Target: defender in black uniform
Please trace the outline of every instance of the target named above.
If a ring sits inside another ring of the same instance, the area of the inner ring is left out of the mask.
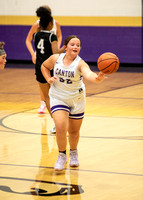
[[[39,27],[37,32],[33,34],[33,38],[36,52],[36,60],[35,69],[36,79],[38,82],[40,89],[40,91],[44,97],[46,105],[47,108],[51,116],[50,104],[49,97],[49,92],[50,84],[48,83],[47,82],[43,76],[41,70],[41,64],[48,58],[53,54],[60,53],[64,52],[65,48],[64,46],[60,49],[58,49],[58,45],[57,36],[50,32],[50,31],[53,27],[53,17],[52,17],[50,12],[48,12],[46,8],[42,7],[41,7],[37,10],[37,14],[40,18]],[[55,129],[50,132],[55,133]],[[53,75],[53,71],[51,71],[51,75]]]
[[[48,58],[53,54],[52,45],[52,43],[56,42],[55,43],[56,45],[57,41],[57,36],[50,32],[51,31],[43,30],[39,31],[41,32],[34,33],[33,37],[36,51],[36,61],[35,68],[36,76],[36,80],[40,82],[41,83],[47,83],[47,82],[43,76],[41,72],[41,64]],[[51,76],[53,76],[53,69],[51,72]]]

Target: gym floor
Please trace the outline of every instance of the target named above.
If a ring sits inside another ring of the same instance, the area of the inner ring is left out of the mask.
[[[33,65],[27,64],[7,64],[5,69],[0,72],[0,169],[0,199],[9,200],[42,200],[46,199],[57,200],[114,200],[142,200],[143,196],[143,99],[143,69],[140,67],[127,67],[121,66],[117,72],[111,75],[102,83],[94,85],[85,81],[87,97],[85,117],[82,125],[78,149],[80,166],[77,168],[72,168],[67,164],[65,169],[62,173],[56,174],[53,168],[57,159],[58,151],[56,141],[56,136],[50,133],[53,123],[47,111],[46,114],[38,114],[38,110],[40,103],[39,89],[35,78]],[[97,67],[90,66],[94,71]],[[67,154],[69,149],[67,145]]]

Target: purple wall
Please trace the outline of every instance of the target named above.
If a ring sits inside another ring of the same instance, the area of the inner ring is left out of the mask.
[[[62,27],[62,30],[64,38],[71,34],[75,34],[79,36],[82,42],[82,47],[81,54],[80,54],[86,61],[95,62],[102,53],[107,52],[111,52],[116,54],[119,58],[121,63],[142,63],[142,55],[142,28],[140,27],[68,27],[64,26],[66,27]]]
[[[80,55],[86,62],[96,62],[98,58],[102,53],[106,52],[110,52],[114,53],[119,57],[120,63],[143,63],[142,42],[142,27],[89,27],[67,26],[62,26],[63,40],[68,36],[74,34],[80,37],[82,43],[82,47]],[[6,45],[5,44],[5,49],[7,52],[7,60],[31,60],[31,57],[25,45],[25,40],[28,32],[31,26],[15,26],[9,25],[11,26],[0,25],[0,41],[5,41]]]

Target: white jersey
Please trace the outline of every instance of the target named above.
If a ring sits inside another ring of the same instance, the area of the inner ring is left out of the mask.
[[[66,67],[63,63],[63,59],[65,55],[65,53],[61,53],[57,61],[54,66],[54,76],[57,77],[57,81],[53,82],[51,85],[50,90],[49,92],[50,96],[57,97],[61,99],[68,99],[73,98],[77,96],[81,93],[84,92],[85,94],[85,86],[82,79],[82,75],[80,71],[79,72],[78,67],[79,61],[82,59],[78,56],[77,56],[70,66]]]
[[[57,31],[56,23],[54,19],[53,20],[53,28],[49,31],[52,33],[56,35]],[[40,21],[41,20],[37,20],[38,25]]]

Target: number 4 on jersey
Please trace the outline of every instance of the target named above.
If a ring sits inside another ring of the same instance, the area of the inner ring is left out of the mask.
[[[40,39],[39,44],[38,42],[37,48],[40,49],[40,53],[43,54],[44,54],[44,39]]]

